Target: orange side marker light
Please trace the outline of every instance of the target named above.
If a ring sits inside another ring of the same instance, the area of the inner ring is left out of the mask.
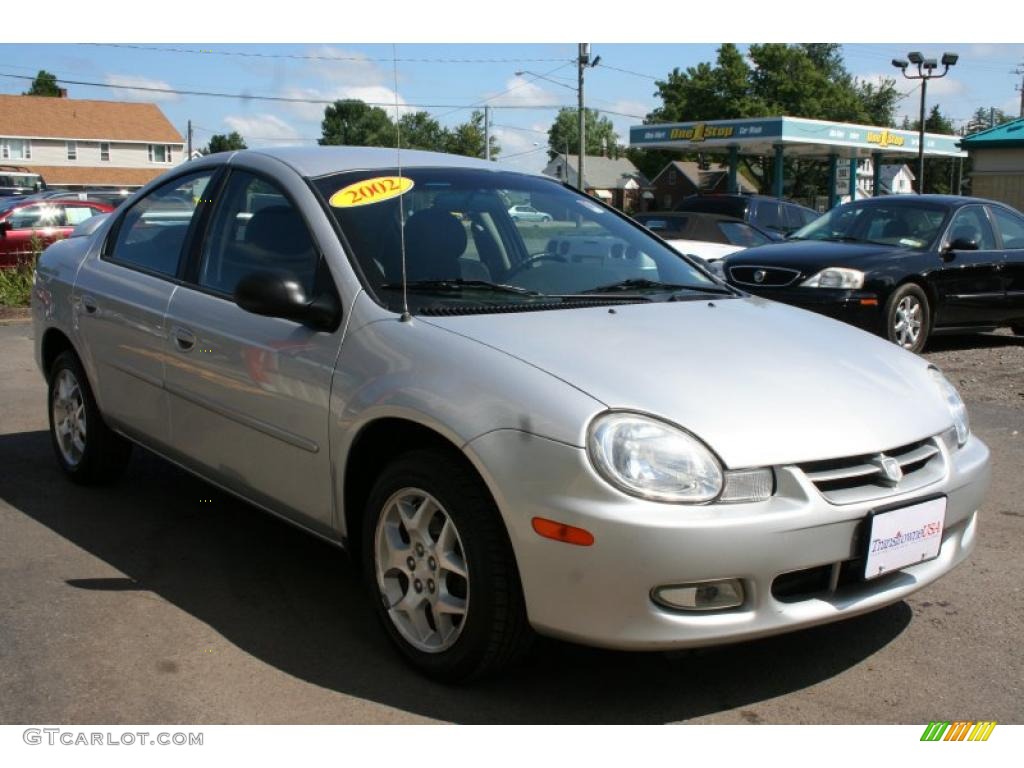
[[[864,299],[860,299],[859,303],[863,306],[878,306],[878,298],[866,298]]]
[[[591,546],[594,542],[594,536],[586,530],[558,522],[535,516],[532,520],[532,526],[535,532],[540,536],[565,543],[581,546]]]

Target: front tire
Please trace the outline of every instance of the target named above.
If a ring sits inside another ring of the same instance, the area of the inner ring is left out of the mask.
[[[886,335],[889,340],[907,350],[916,353],[922,352],[927,342],[931,327],[930,309],[927,296],[920,286],[910,283],[898,288],[890,297],[886,305]]]
[[[499,513],[484,484],[465,464],[442,452],[417,450],[398,458],[383,471],[372,490],[365,513],[362,544],[364,576],[382,625],[403,656],[425,675],[443,682],[459,682],[497,672],[527,649],[532,633],[528,625],[518,572],[508,537]]]
[[[131,444],[108,427],[101,416],[81,362],[73,351],[67,349],[57,357],[50,370],[48,395],[50,434],[57,460],[62,469],[74,482],[86,485],[109,483],[118,478],[126,468],[131,452]]]

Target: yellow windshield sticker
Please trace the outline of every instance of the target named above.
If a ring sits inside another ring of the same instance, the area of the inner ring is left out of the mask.
[[[413,188],[414,184],[413,180],[405,177],[394,176],[372,178],[349,185],[334,193],[328,201],[332,207],[344,208],[361,206],[378,203],[404,194]]]

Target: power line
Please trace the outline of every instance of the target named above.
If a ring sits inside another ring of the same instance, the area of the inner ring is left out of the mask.
[[[241,51],[224,51],[178,47],[115,43],[88,43],[94,46],[185,54],[245,57],[256,58],[306,60],[362,62],[393,62],[392,57],[348,56],[333,56],[309,54],[277,54]],[[566,58],[453,58],[431,57],[411,57],[393,59],[399,62],[453,64],[518,63],[565,62]]]
[[[603,68],[654,81],[662,80],[662,78],[643,73],[638,72],[609,65],[602,62],[598,65]]]

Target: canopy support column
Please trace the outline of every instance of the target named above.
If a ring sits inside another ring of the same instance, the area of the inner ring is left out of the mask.
[[[829,159],[828,184],[828,207],[830,210],[835,207],[837,200],[836,190],[838,157],[836,154],[830,154]]]
[[[857,184],[858,157],[852,157],[849,162],[849,172],[850,174],[848,186],[848,191],[850,198],[850,202],[856,201]]]
[[[735,193],[739,191],[737,176],[738,166],[739,151],[737,146],[730,146],[728,158],[728,192]]]
[[[784,146],[780,144],[774,146],[773,183],[773,195],[777,198],[783,198],[784,180]]]
[[[883,156],[878,152],[872,154],[873,177],[872,194],[873,196],[877,197],[882,195],[881,182],[881,172]]]

